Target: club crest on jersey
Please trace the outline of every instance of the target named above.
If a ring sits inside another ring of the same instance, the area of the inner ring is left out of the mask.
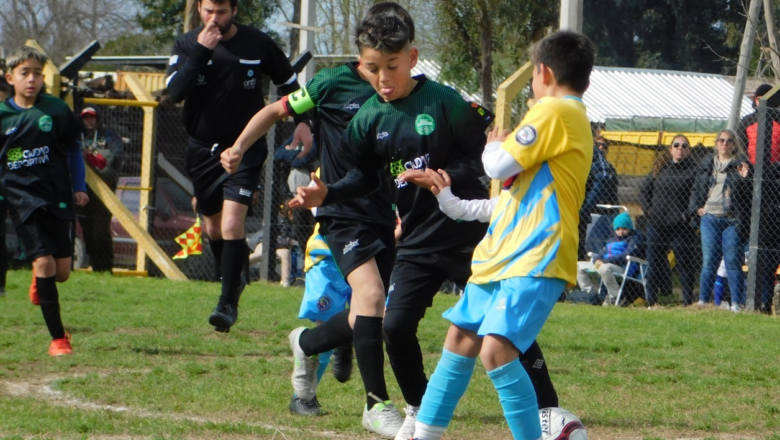
[[[426,114],[421,114],[416,117],[415,123],[415,128],[418,133],[423,136],[429,135],[434,132],[435,126],[435,121],[430,115]]]
[[[521,145],[526,146],[530,146],[536,141],[537,137],[537,130],[531,125],[525,125],[520,128],[516,131],[515,137],[516,141]]]
[[[38,122],[38,126],[40,130],[47,133],[52,131],[53,126],[53,122],[52,118],[48,115],[42,115]]]
[[[332,301],[331,300],[327,295],[323,295],[317,302],[317,306],[318,310],[323,312],[328,310],[331,306]]]

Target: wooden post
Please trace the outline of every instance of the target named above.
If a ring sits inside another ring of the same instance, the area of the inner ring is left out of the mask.
[[[512,102],[532,77],[533,71],[533,64],[528,62],[519,69],[503,82],[496,90],[496,123],[500,130],[512,130]],[[501,190],[500,182],[494,180],[491,185],[491,197],[497,196]]]
[[[770,47],[770,56],[775,77],[780,77],[780,56],[778,53],[778,39],[775,27],[773,0],[763,0],[764,5],[764,16],[767,29],[767,35]]]
[[[197,5],[198,0],[186,0],[183,31],[185,33],[195,29],[200,25],[200,17],[198,12]]]
[[[760,14],[763,0],[751,0],[749,7],[746,25],[740,50],[740,54],[738,63],[730,116],[727,125],[729,129],[735,130],[740,120],[740,112],[750,63],[752,48],[756,33],[756,24]]]

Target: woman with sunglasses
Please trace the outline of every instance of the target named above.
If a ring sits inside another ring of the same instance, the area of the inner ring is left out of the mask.
[[[685,135],[677,135],[668,149],[658,156],[650,173],[643,183],[640,193],[640,199],[647,223],[646,235],[649,265],[647,275],[648,307],[652,307],[655,303],[657,295],[667,295],[672,293],[671,273],[667,257],[669,251],[674,250],[683,291],[683,305],[690,305],[694,300],[693,292],[700,259],[699,240],[695,229],[690,223],[688,208],[691,192],[696,175],[696,162],[690,155],[690,143]]]
[[[733,130],[721,130],[716,139],[716,151],[704,158],[699,167],[689,207],[690,212],[697,214],[700,219],[703,265],[700,280],[699,306],[710,302],[718,267],[722,257],[725,262],[729,287],[732,300],[731,310],[738,313],[745,305],[745,286],[742,268],[744,260],[744,249],[749,230],[752,187],[749,176],[753,168],[743,151]]]

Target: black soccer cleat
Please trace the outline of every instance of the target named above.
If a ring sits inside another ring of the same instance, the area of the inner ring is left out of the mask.
[[[213,311],[209,318],[209,323],[214,326],[216,331],[225,333],[229,332],[231,327],[235,324],[238,316],[238,312],[237,308],[231,304],[219,304]]]
[[[335,349],[331,361],[332,370],[335,378],[341,383],[349,382],[353,369],[353,348],[352,343],[348,343]]]

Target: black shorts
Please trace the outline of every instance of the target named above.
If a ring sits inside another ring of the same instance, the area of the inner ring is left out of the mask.
[[[392,287],[389,293],[386,310],[399,309],[423,309],[431,306],[434,297],[444,282],[450,278],[459,288],[463,289],[471,275],[471,267],[472,249],[465,249],[461,251],[450,251],[419,255],[401,254],[397,256],[390,283]]]
[[[186,164],[188,173],[192,183],[199,210],[206,216],[214,215],[222,211],[224,200],[229,200],[252,207],[252,195],[257,189],[263,164],[267,156],[266,138],[262,138],[245,153],[237,172],[233,174],[228,174],[221,165],[220,158],[221,153],[233,145],[207,144],[190,138],[186,153]]]
[[[31,213],[27,219],[20,223],[14,218],[15,229],[19,240],[20,252],[22,260],[32,261],[40,257],[51,255],[55,258],[71,258],[73,253],[72,236],[72,221],[64,220],[52,214],[47,209],[37,209]]]
[[[330,219],[320,219],[320,232],[324,238],[342,275],[345,279],[354,270],[374,257],[385,289],[387,290],[395,259],[395,241],[394,228],[370,224],[348,222]]]

